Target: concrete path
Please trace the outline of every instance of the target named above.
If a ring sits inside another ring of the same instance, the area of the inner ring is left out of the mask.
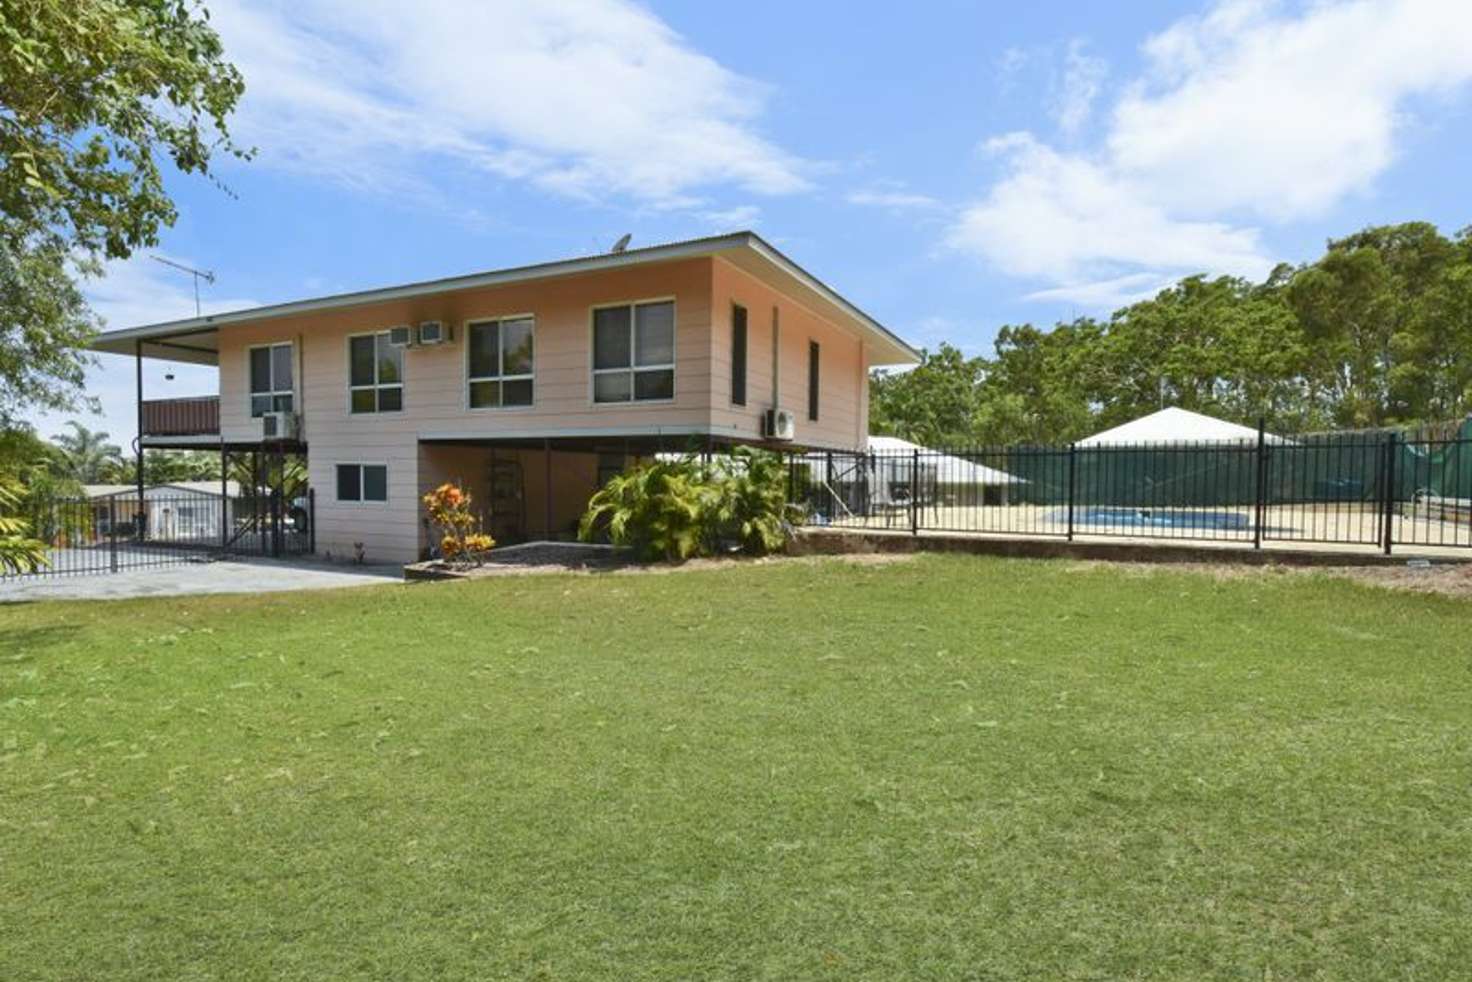
[[[354,566],[297,560],[250,559],[206,562],[189,562],[109,573],[62,576],[43,576],[0,580],[0,603],[61,599],[115,599],[202,594],[274,592],[347,587],[402,582],[402,568],[397,566]]]

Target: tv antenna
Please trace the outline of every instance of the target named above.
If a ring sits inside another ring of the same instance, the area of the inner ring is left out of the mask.
[[[196,317],[201,316],[201,310],[199,288],[199,281],[202,279],[213,286],[216,278],[214,272],[195,269],[154,254],[151,258],[160,263],[191,275],[193,280],[194,296],[196,308]]]
[[[619,254],[625,252],[632,238],[632,233],[624,233],[613,245],[609,252],[613,254]]]

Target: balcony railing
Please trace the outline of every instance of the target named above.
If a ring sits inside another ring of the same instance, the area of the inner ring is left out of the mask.
[[[204,396],[154,400],[145,400],[142,404],[142,432],[145,437],[173,437],[214,436],[220,434],[219,405],[219,396]]]

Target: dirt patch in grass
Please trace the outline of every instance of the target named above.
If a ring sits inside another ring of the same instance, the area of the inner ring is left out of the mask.
[[[1066,568],[1076,572],[1107,568],[1129,576],[1152,576],[1167,571],[1187,571],[1208,575],[1220,581],[1263,579],[1286,576],[1328,576],[1353,580],[1370,586],[1472,599],[1472,564],[1446,563],[1426,565],[1358,566],[1304,566],[1271,564],[1262,566],[1228,563],[1183,563],[1161,564],[1091,560],[1071,562]]]
[[[673,573],[752,566],[830,563],[865,566],[875,566],[914,561],[914,554],[888,554],[860,553],[829,556],[778,556],[756,557],[737,556],[695,559],[679,563],[640,563],[629,552],[600,546],[568,543],[534,543],[491,551],[482,567],[451,569],[449,578],[475,578],[559,574],[594,574],[598,573],[641,574]],[[431,563],[416,565],[432,572],[443,572],[448,568]]]

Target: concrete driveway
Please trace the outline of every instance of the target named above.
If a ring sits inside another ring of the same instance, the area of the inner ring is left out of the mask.
[[[253,593],[337,588],[402,582],[401,566],[354,566],[299,560],[243,559],[222,561],[188,562],[108,573],[61,576],[43,576],[0,580],[0,603],[46,600],[109,599],[230,593]]]

